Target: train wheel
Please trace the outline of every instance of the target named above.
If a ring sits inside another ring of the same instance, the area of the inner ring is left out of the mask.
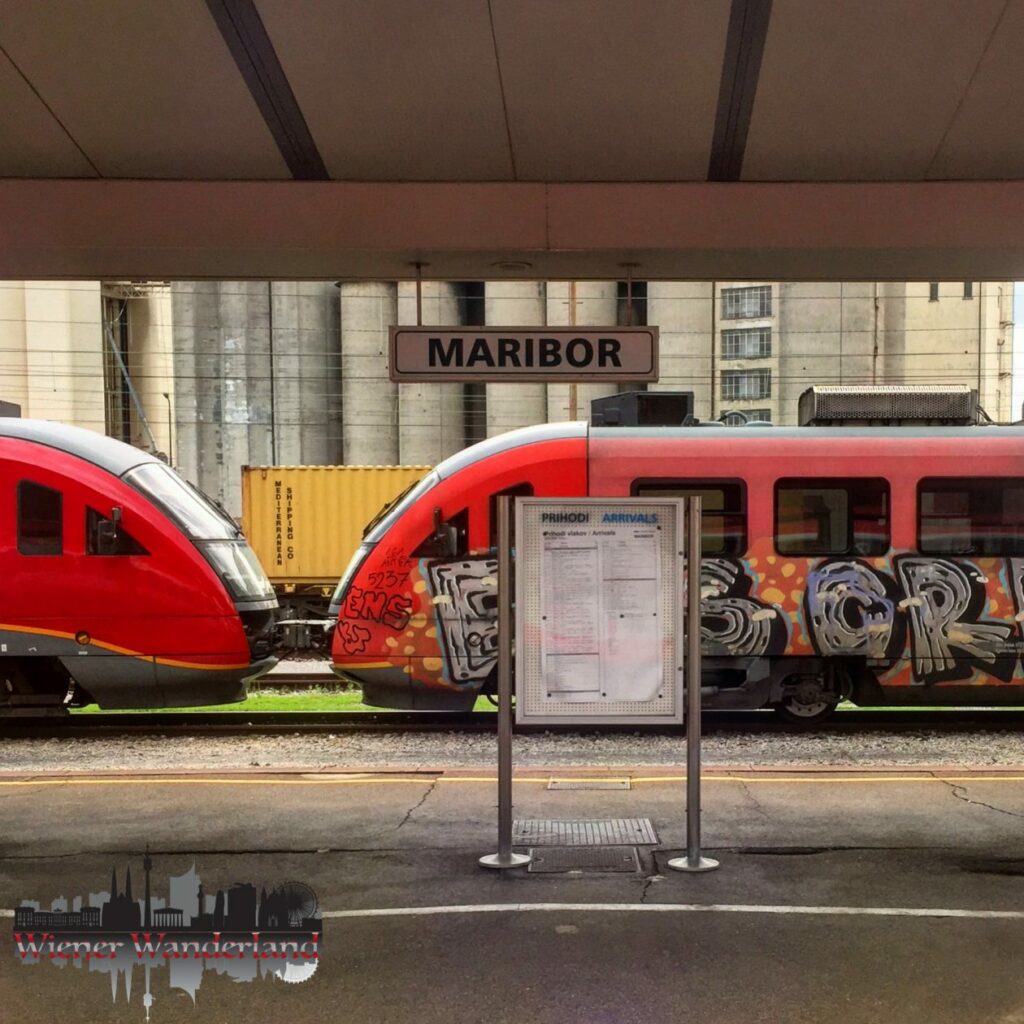
[[[782,702],[772,707],[776,714],[785,721],[791,724],[810,726],[818,724],[827,720],[835,712],[838,702],[824,699],[817,701],[804,703],[793,697],[787,697]]]
[[[840,700],[840,696],[823,688],[818,677],[802,677],[794,680],[795,684],[792,689],[773,709],[780,718],[789,723],[808,726],[818,724],[828,719],[834,712]]]

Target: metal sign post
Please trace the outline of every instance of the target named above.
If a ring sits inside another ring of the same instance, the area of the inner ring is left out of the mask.
[[[668,861],[668,866],[674,870],[693,873],[712,871],[719,867],[719,861],[701,856],[701,572],[701,497],[689,497],[687,505],[686,622],[687,650],[686,666],[687,728],[687,853],[685,857],[674,858]]]
[[[504,495],[497,498],[498,650],[498,852],[479,858],[480,865],[488,868],[505,869],[523,866],[531,862],[532,856],[512,852],[512,658],[512,546],[510,526],[511,497]]]

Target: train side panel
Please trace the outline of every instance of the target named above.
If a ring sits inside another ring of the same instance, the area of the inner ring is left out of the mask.
[[[918,486],[926,478],[961,477],[1021,478],[1024,474],[1021,438],[986,435],[984,428],[955,442],[925,434],[864,436],[766,437],[755,444],[722,431],[658,437],[647,431],[597,431],[591,437],[591,494],[620,496],[643,491],[644,487],[735,479],[745,486],[748,543],[740,557],[706,557],[702,569],[704,651],[713,666],[762,659],[798,676],[802,665],[829,660],[849,666],[863,701],[922,703],[1007,703],[1024,701],[1024,624],[1024,558],[921,555],[918,550]],[[889,517],[890,542],[886,552],[867,556],[853,553],[816,558],[784,556],[775,549],[776,483],[791,478],[852,479],[876,478],[887,482],[891,505]],[[766,700],[778,700],[782,678],[764,692]],[[721,691],[719,705],[728,705],[729,693]]]

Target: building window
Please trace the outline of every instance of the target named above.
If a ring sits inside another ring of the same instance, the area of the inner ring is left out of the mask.
[[[933,478],[922,480],[919,487],[918,522],[919,549],[922,553],[943,555],[1014,556],[1024,555],[1024,485],[1019,478],[976,478],[946,479]]]
[[[62,495],[60,491],[29,481],[22,480],[17,486],[17,512],[18,552],[24,555],[61,555],[63,551]]]
[[[765,327],[760,328],[730,329],[722,331],[722,359],[747,359],[766,358],[771,356],[771,328]]]
[[[789,555],[882,555],[889,549],[889,485],[884,479],[820,479],[782,479],[776,484],[775,519],[775,542],[778,553]]]
[[[737,481],[662,479],[635,480],[630,491],[634,496],[665,497],[701,497],[702,554],[706,556],[742,556],[747,548],[746,499],[745,484]]]
[[[748,422],[757,422],[772,423],[771,410],[767,408],[753,409],[743,410]]]
[[[726,370],[722,372],[722,383],[721,396],[723,400],[762,400],[771,397],[771,371],[766,369],[754,370]]]
[[[963,299],[973,299],[974,296],[973,281],[965,281],[963,287]]]
[[[772,316],[772,292],[771,285],[736,288],[724,288],[722,292],[721,319],[735,319],[768,317]]]
[[[939,282],[931,282],[929,285],[929,301],[939,301]]]

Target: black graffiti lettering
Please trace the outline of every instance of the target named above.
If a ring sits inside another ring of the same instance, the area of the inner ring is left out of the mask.
[[[404,629],[411,617],[412,603],[409,598],[398,594],[389,596],[382,591],[373,591],[352,587],[341,610],[341,618],[358,619],[377,622],[398,631]]]
[[[784,616],[774,607],[749,596],[752,583],[740,562],[727,559],[704,559],[701,564],[702,616],[702,644],[705,653],[732,656],[755,656],[782,651],[786,645],[788,626]]]
[[[412,613],[412,603],[410,599],[402,595],[391,595],[387,602],[386,609],[380,621],[384,624],[397,631],[404,629],[408,623]]]
[[[820,563],[808,573],[805,595],[806,615],[815,649],[822,655],[854,655],[877,659],[894,659],[902,652],[905,640],[905,617],[898,607],[900,593],[892,578],[859,561],[842,559]]]
[[[985,576],[969,562],[963,565],[944,559],[907,556],[896,559],[896,569],[907,596],[901,603],[906,609],[910,624],[913,673],[917,681],[928,682],[967,679],[977,666],[999,678],[1012,678],[1013,660],[1004,656],[1004,645],[1013,630],[1004,623],[979,621],[986,604]]]
[[[341,621],[338,625],[338,633],[345,653],[351,655],[364,652],[371,637],[370,631],[364,627],[349,621]]]

